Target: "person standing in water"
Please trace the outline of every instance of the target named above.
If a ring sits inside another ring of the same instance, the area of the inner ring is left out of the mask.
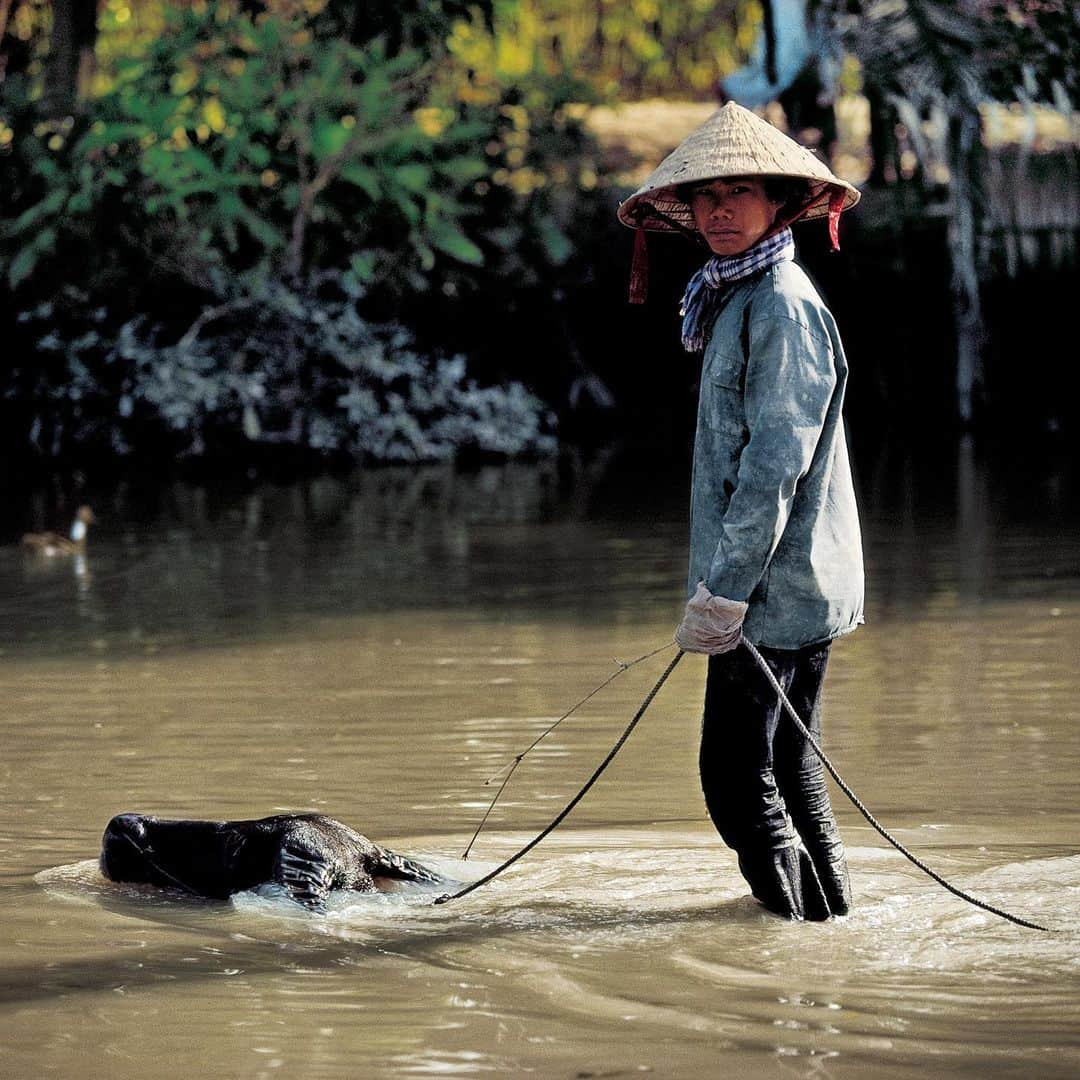
[[[848,367],[834,320],[804,271],[794,261],[793,222],[827,214],[835,247],[839,214],[856,203],[860,194],[789,137],[737,103],[728,103],[677,147],[618,210],[619,220],[637,230],[630,299],[644,300],[646,230],[681,233],[708,247],[712,256],[689,282],[682,304],[684,347],[702,358],[691,494],[689,600],[675,639],[682,650],[709,655],[699,767],[708,812],[758,901],[771,911],[790,918],[820,920],[849,912],[851,893],[844,849],[828,797],[822,765],[747,650],[739,647],[741,635],[757,646],[816,740],[821,738],[821,691],[831,643],[863,622],[863,563],[860,531],[842,414]]]

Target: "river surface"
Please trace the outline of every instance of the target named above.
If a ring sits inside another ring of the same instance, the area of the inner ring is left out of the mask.
[[[0,1076],[259,1077],[1059,1078],[1080,1076],[1080,531],[1069,469],[997,470],[966,446],[926,467],[883,453],[861,470],[869,578],[868,625],[834,647],[826,693],[825,741],[838,767],[876,815],[941,874],[991,903],[1052,927],[1048,934],[1013,925],[952,897],[885,844],[834,789],[857,901],[851,916],[824,924],[787,924],[754,904],[706,816],[694,769],[705,664],[685,657],[613,765],[560,829],[498,879],[466,898],[436,908],[424,892],[336,896],[324,916],[260,894],[214,904],[108,883],[95,865],[103,826],[116,811],[177,817],[250,818],[285,811],[323,811],[462,880],[474,879],[522,846],[569,801],[615,740],[672,655],[665,651],[624,672],[526,756],[467,861],[460,857],[495,788],[484,782],[623,663],[665,645],[683,607],[686,474],[612,460],[482,469],[375,472],[223,495],[181,484],[150,492],[125,486],[83,493],[98,514],[84,559],[27,557],[16,542],[23,528],[55,527],[79,497],[47,491],[12,507],[0,556],[2,731],[0,823]]]

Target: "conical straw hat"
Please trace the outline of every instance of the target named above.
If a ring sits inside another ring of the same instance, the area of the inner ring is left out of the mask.
[[[731,101],[690,134],[656,168],[637,191],[618,207],[618,220],[633,228],[697,235],[690,206],[676,195],[676,186],[733,176],[771,176],[800,178],[809,181],[811,194],[801,219],[828,215],[832,203],[834,215],[855,205],[861,196],[857,189],[835,175],[809,151],[751,111]]]

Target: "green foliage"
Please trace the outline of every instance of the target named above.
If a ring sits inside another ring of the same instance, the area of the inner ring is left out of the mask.
[[[541,406],[523,390],[470,390],[457,368],[418,360],[465,351],[483,382],[510,387],[520,378],[562,395],[551,353],[564,350],[564,296],[591,272],[579,241],[594,213],[609,213],[595,147],[585,129],[583,101],[594,91],[563,71],[512,77],[472,66],[442,41],[466,25],[474,39],[491,32],[485,9],[451,0],[409,0],[400,18],[388,7],[380,24],[343,0],[271,0],[255,18],[240,11],[238,0],[197,0],[180,8],[105,0],[93,92],[74,117],[42,118],[40,71],[29,66],[6,82],[0,108],[0,290],[10,293],[9,313],[49,310],[51,333],[30,318],[13,325],[17,347],[36,351],[8,392],[9,417],[22,401],[36,447],[140,447],[166,430],[185,453],[240,431],[246,445],[281,442],[376,457],[445,455],[451,436],[488,451],[538,449]],[[348,399],[374,405],[393,430],[383,439],[335,404],[350,394],[325,373],[328,350],[313,330],[284,334],[278,300],[311,295],[331,270],[356,296],[354,318],[409,334],[393,348],[414,354],[392,391]],[[236,325],[242,316],[254,325],[268,321],[289,347],[279,354],[268,343],[248,375],[237,371]],[[231,312],[230,334],[211,324],[193,338],[186,329],[218,308]],[[75,282],[101,317],[89,323],[67,287]],[[259,404],[252,396],[260,378],[279,387]],[[435,417],[424,402],[441,396],[453,405]],[[333,389],[313,404],[313,386]],[[116,418],[116,401],[132,414]]]
[[[43,123],[28,79],[10,80],[0,113],[0,269],[11,287],[46,294],[76,264],[80,281],[122,295],[176,280],[217,297],[236,273],[287,275],[299,281],[311,269],[347,265],[362,283],[376,282],[387,310],[431,291],[454,298],[487,288],[513,274],[519,288],[567,265],[573,250],[568,233],[577,200],[598,188],[598,168],[577,105],[591,91],[562,74],[510,81],[468,66],[467,58],[425,55],[413,49],[390,53],[384,36],[361,43],[325,34],[342,19],[340,5],[327,8],[320,23],[304,13],[250,18],[223,1],[177,10],[152,8],[166,22],[146,41],[132,35],[128,23],[112,29],[133,51],[122,55],[111,44],[109,20],[116,19],[110,1],[99,51],[112,59],[83,115]],[[419,6],[422,32],[431,31],[427,6],[444,20],[450,1]],[[475,40],[488,33],[482,20],[467,23]]]
[[[200,287],[213,288],[223,275],[265,265],[300,277],[309,267],[376,250],[382,255],[353,263],[358,270],[376,274],[392,245],[395,264],[401,265],[403,243],[419,265],[431,268],[435,251],[476,264],[481,256],[462,228],[461,188],[486,168],[475,148],[476,125],[450,116],[436,128],[422,127],[414,112],[427,84],[426,60],[414,50],[388,55],[380,38],[357,48],[340,39],[318,40],[300,19],[265,17],[255,20],[211,5],[202,15],[191,9],[171,12],[165,32],[148,43],[142,54],[118,60],[113,81],[78,123],[23,125],[15,146],[26,176],[8,209],[3,268],[13,288],[96,231],[104,215],[123,223],[123,233],[152,260]]]
[[[578,0],[496,0],[493,6],[494,35],[464,20],[458,22],[450,39],[451,50],[468,61],[471,67],[501,81],[557,77],[573,71],[590,90],[590,96],[624,101],[653,96],[712,97],[719,78],[739,66],[752,45],[761,8],[754,0],[696,0],[683,3],[664,3],[660,0],[600,0],[584,5]]]

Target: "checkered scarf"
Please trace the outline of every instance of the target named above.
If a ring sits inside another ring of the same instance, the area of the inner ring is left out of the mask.
[[[719,302],[723,295],[722,287],[750,276],[779,263],[793,260],[796,251],[790,227],[763,239],[742,253],[727,257],[713,256],[689,281],[680,306],[680,313],[683,317],[682,330],[682,343],[687,352],[699,352],[703,350],[719,307]]]

